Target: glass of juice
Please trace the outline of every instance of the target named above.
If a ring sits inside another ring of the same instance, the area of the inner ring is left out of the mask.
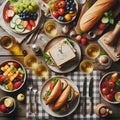
[[[23,55],[22,50],[20,46],[17,42],[13,36],[3,36],[0,41],[1,46],[5,49],[10,51],[12,54],[17,55]]]

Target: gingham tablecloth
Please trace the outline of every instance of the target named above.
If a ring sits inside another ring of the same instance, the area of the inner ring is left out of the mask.
[[[93,91],[94,107],[93,107],[94,109],[95,110],[95,106],[99,103],[100,103],[100,99],[99,88],[98,90],[99,86],[99,82],[101,74],[101,72],[99,71],[94,71],[90,74],[87,75],[82,73],[78,71],[74,71],[76,72],[73,72],[66,74],[60,76],[64,76],[74,81],[74,82],[77,86],[80,92],[80,101],[79,105],[75,111],[70,115],[64,118],[56,118],[51,116],[42,109],[40,102],[40,97],[38,93],[38,101],[39,105],[38,103],[39,112],[38,116],[37,116],[39,120],[56,120],[60,119],[65,120],[63,119],[68,120],[96,120],[100,118],[95,114],[95,112],[94,110],[94,113],[92,116],[90,116],[87,111],[87,115],[85,116],[82,115],[82,98],[83,86],[83,82],[86,75],[87,79],[87,99],[86,97],[87,110],[88,112],[89,105],[89,101],[90,103],[89,98],[88,92],[89,86],[89,81],[91,78],[92,77],[94,78],[93,87]],[[38,78],[33,74],[31,74],[31,77],[33,80],[35,82],[33,83],[38,85],[38,88],[41,88],[41,86],[44,81],[39,78]],[[26,111],[29,111],[28,110],[29,96],[29,92],[27,89],[27,94],[26,103],[27,103],[26,107]],[[29,118],[34,119],[34,113],[30,114],[27,112],[26,113],[26,117]],[[51,77],[60,75],[61,74],[57,74],[53,72],[51,72]],[[34,107],[34,99],[31,100],[33,100],[32,103]],[[29,81],[30,80],[26,81],[29,82]]]

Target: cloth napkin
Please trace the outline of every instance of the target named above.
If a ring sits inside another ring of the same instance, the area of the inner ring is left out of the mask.
[[[99,82],[101,74],[101,72],[99,71],[93,71],[92,73],[88,74],[87,75],[82,73],[79,71],[74,71],[76,72],[72,72],[67,74],[61,75],[62,76],[69,78],[69,79],[73,80],[74,84],[76,84],[80,92],[80,102],[76,110],[70,115],[66,117],[62,118],[62,120],[79,120],[77,119],[82,120],[96,120],[100,118],[95,114],[95,110],[94,113],[91,117],[88,113],[89,103],[90,102],[89,99],[88,91],[89,87],[89,83],[92,76],[94,80],[93,85],[93,93],[94,105],[93,109],[94,107],[94,111],[96,106],[99,102],[100,104],[100,99],[99,88],[98,90],[99,86]],[[86,75],[87,79],[87,96],[86,100],[87,106],[87,115],[85,116],[82,115],[82,100],[83,86],[83,82]],[[44,111],[42,107],[41,106],[40,101],[40,97],[38,93],[38,102],[39,102],[38,106],[39,110],[38,119],[41,120],[57,120],[61,118],[57,118],[53,117]],[[26,108],[26,117],[29,118],[34,119],[34,112],[33,114],[29,114],[28,111],[29,96],[29,92],[27,89]],[[38,88],[41,88],[41,84],[42,85],[44,81],[39,78],[38,78],[33,74],[31,74],[31,77],[33,80],[38,86]],[[57,74],[53,72],[51,72],[51,77],[57,76],[61,76],[59,75],[61,74]],[[34,100],[32,104],[34,105]],[[28,73],[29,75],[29,72]]]

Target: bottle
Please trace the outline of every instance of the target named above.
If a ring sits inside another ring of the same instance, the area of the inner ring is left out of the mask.
[[[108,106],[104,103],[101,103],[97,105],[95,111],[98,116],[103,117],[103,118],[108,116],[108,115],[112,114],[112,110],[110,110]]]

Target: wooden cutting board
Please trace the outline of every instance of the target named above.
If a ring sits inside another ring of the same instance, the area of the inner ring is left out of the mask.
[[[99,20],[98,22],[91,30],[86,33],[83,34],[84,37],[90,40],[92,40],[101,35],[102,35],[102,34],[110,24],[106,25],[105,29],[103,30],[98,29],[98,25],[100,22]],[[94,3],[96,1],[94,0],[87,0],[87,1],[82,7],[81,11],[77,24],[75,28],[76,31],[79,35],[80,26],[80,22],[81,18],[85,12],[89,9],[89,5],[90,3]],[[116,6],[115,4],[112,9],[113,13],[113,18],[116,18],[120,13],[120,0],[117,0]],[[96,36],[95,37],[91,37],[89,33],[92,31],[94,33],[95,33]]]

